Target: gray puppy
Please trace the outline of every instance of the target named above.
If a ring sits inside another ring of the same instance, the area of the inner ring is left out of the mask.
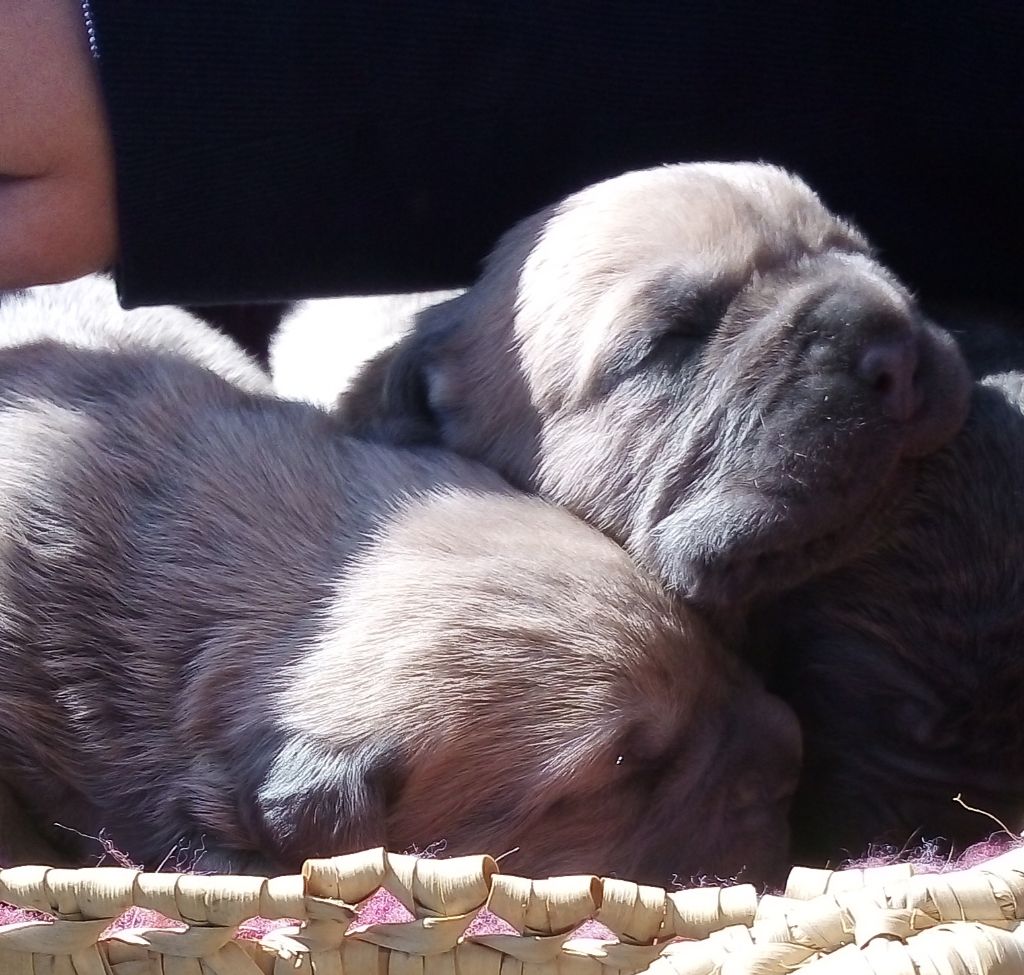
[[[970,380],[951,337],[925,320],[907,291],[872,257],[863,236],[830,213],[805,184],[776,167],[750,164],[692,164],[631,173],[588,188],[515,227],[500,241],[475,285],[464,294],[420,313],[409,336],[377,357],[341,399],[341,417],[359,435],[383,439],[438,442],[487,463],[518,486],[565,506],[621,542],[670,586],[700,605],[734,608],[765,592],[795,584],[850,557],[871,537],[880,513],[906,491],[915,462],[949,440],[964,420]]]
[[[798,772],[800,738],[793,714],[718,646],[701,620],[675,602],[614,543],[560,509],[518,493],[485,467],[433,448],[404,449],[347,439],[319,409],[251,393],[177,354],[73,348],[39,342],[0,353],[0,816],[21,811],[71,863],[88,857],[100,832],[134,860],[153,868],[176,847],[205,851],[199,869],[295,870],[304,858],[382,844],[401,850],[445,840],[449,853],[519,850],[509,865],[524,873],[598,871],[666,884],[674,874],[773,876],[785,865],[788,803]],[[18,848],[0,852],[8,861],[24,859]]]
[[[72,348],[140,351],[147,350],[183,357],[210,370],[242,388],[254,392],[272,392],[270,376],[229,337],[181,308],[170,306],[147,307],[125,310],[119,304],[113,279],[105,275],[93,274],[60,284],[38,286],[15,292],[0,292],[0,347],[12,347],[45,340],[53,340]]]
[[[913,489],[887,517],[878,542],[861,558],[800,588],[763,615],[754,629],[760,647],[770,638],[778,642],[777,683],[798,710],[806,728],[807,763],[794,820],[802,860],[835,860],[862,854],[871,842],[900,846],[942,837],[956,850],[995,831],[993,820],[956,804],[954,796],[997,817],[1018,833],[1024,828],[1024,346],[1021,322],[989,322],[957,331],[979,378],[965,427],[947,448],[920,461]]]

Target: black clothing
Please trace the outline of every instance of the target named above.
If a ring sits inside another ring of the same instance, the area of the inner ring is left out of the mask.
[[[574,189],[624,170],[677,160],[761,158],[791,167],[819,191],[828,206],[856,219],[894,269],[927,298],[1017,302],[1024,259],[1024,79],[1024,4],[1011,0],[860,3],[739,0],[654,2],[489,0],[296,0],[272,5],[264,0],[89,0],[116,151],[122,255],[117,277],[125,304],[269,301],[316,295],[414,290],[466,284],[498,235],[520,217]]]

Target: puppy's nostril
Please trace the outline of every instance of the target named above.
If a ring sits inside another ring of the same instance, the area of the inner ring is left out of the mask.
[[[914,344],[907,342],[874,343],[862,354],[857,367],[857,375],[879,398],[883,413],[892,419],[903,422],[910,420],[920,406],[918,353]]]

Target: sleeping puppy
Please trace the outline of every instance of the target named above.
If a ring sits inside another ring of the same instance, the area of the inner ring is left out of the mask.
[[[921,462],[914,488],[891,513],[875,546],[847,566],[799,588],[765,614],[756,630],[760,642],[777,639],[780,664],[776,681],[799,712],[805,727],[807,763],[794,820],[801,860],[818,861],[861,855],[871,842],[900,846],[942,837],[956,850],[988,836],[997,828],[992,819],[961,807],[954,797],[1001,820],[1015,833],[1024,829],[1024,347],[1020,323],[991,323],[958,331],[975,372],[983,376],[975,386],[965,427],[949,446]]]
[[[667,885],[674,875],[773,876],[785,864],[788,802],[798,771],[800,741],[794,717],[715,642],[701,621],[671,598],[614,543],[557,507],[517,493],[489,469],[435,448],[397,448],[343,437],[332,417],[307,405],[252,394],[175,354],[74,349],[44,342],[0,353],[0,780],[72,863],[86,859],[99,832],[135,861],[154,868],[177,846],[205,850],[198,869],[296,870],[303,859],[383,844],[397,851],[444,841],[449,854],[518,849],[509,865],[526,874],[599,871]]]
[[[687,164],[632,173],[592,186],[514,227],[499,243],[468,292],[419,313],[408,336],[368,364],[339,403],[342,421],[360,436],[403,442],[437,442],[484,462],[518,486],[568,508],[620,542],[672,587],[700,606],[733,608],[843,562],[874,536],[881,513],[906,493],[915,463],[951,439],[965,417],[969,376],[950,336],[925,320],[905,288],[873,258],[862,235],[830,213],[803,183],[778,168],[751,164]]]
[[[182,357],[206,368],[250,392],[271,392],[272,386],[269,375],[230,338],[183,309],[171,305],[125,310],[119,304],[113,279],[105,275],[93,274],[65,283],[37,286],[22,291],[0,292],[0,349],[51,339],[75,348],[115,350],[149,350]]]

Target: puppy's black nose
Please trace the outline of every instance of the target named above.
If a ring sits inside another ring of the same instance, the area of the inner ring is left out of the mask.
[[[842,386],[852,378],[858,395],[849,404],[852,409],[868,409],[868,416],[882,415],[898,423],[904,424],[916,419],[926,399],[933,391],[921,373],[922,359],[928,356],[923,346],[925,326],[909,301],[889,284],[869,271],[853,275],[830,290],[808,313],[803,325],[829,349],[822,358],[836,373]]]
[[[916,341],[910,336],[898,338],[873,340],[862,353],[857,364],[857,376],[877,395],[883,414],[896,421],[907,422],[916,414],[922,405],[923,397],[918,380],[919,355]]]

